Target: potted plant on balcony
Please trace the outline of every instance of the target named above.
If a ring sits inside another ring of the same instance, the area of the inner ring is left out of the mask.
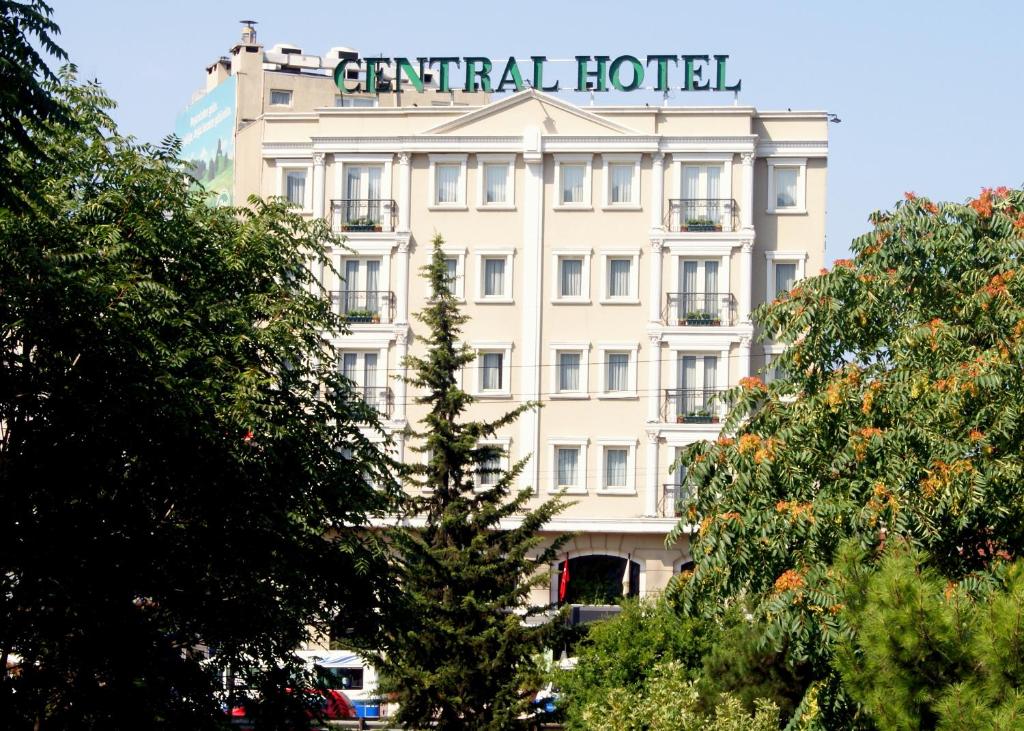
[[[347,220],[342,227],[342,231],[365,232],[379,232],[383,229],[380,224],[369,217],[361,217]]]
[[[714,423],[718,421],[717,417],[712,415],[710,411],[706,409],[698,409],[677,417],[677,422],[682,423]]]
[[[720,324],[720,319],[714,318],[710,313],[698,311],[686,312],[684,317],[679,320],[678,324],[682,326],[707,326],[715,324]]]
[[[379,314],[375,313],[368,309],[351,309],[343,315],[349,323],[364,323],[379,322]]]
[[[681,229],[682,231],[697,232],[706,232],[721,231],[722,227],[720,223],[715,223],[712,219],[703,217],[695,217],[691,218],[687,218]]]

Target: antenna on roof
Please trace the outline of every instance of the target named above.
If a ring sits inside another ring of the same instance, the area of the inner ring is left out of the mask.
[[[255,20],[245,19],[238,21],[244,25],[242,32],[241,39],[242,44],[255,44],[257,36],[255,26],[259,22]]]

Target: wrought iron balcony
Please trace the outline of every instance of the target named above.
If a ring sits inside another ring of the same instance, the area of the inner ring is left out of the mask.
[[[366,291],[338,290],[330,292],[332,304],[336,312],[344,318],[349,324],[389,324],[393,322],[395,311],[395,294],[390,291]]]
[[[394,397],[390,388],[386,387],[368,387],[356,386],[357,391],[361,393],[363,399],[366,404],[376,409],[380,415],[386,418],[391,418],[394,402]]]
[[[671,326],[730,326],[735,324],[736,314],[736,298],[729,293],[706,292],[708,293],[667,293],[666,298],[666,307],[663,316],[665,324]]]
[[[734,231],[737,227],[737,205],[733,199],[717,199],[684,198],[669,200],[669,207],[665,224],[670,231],[707,232]]]
[[[394,199],[331,199],[332,230],[339,232],[389,232],[395,229],[397,207]]]
[[[686,501],[690,498],[688,491],[685,485],[681,485],[677,483],[671,483],[667,484],[663,484],[658,507],[658,514],[662,517],[682,517]]]
[[[662,421],[670,423],[697,424],[716,424],[720,422],[722,413],[721,405],[712,402],[712,397],[719,393],[720,389],[711,388],[695,389],[687,389],[666,389],[664,393]]]

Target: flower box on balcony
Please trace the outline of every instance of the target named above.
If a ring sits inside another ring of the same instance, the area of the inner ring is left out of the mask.
[[[690,414],[681,414],[677,415],[677,423],[705,424],[718,423],[719,417],[706,412],[697,412]]]
[[[685,232],[718,232],[722,231],[722,225],[709,219],[689,219],[681,226],[681,230]]]
[[[381,225],[371,219],[353,219],[342,224],[342,231],[359,232],[379,232],[383,229]]]
[[[721,326],[721,319],[710,314],[696,312],[694,313],[688,313],[684,318],[679,318],[677,322],[679,326]]]
[[[380,321],[380,314],[367,310],[351,310],[344,315],[347,322],[351,323],[370,324],[378,324]]]

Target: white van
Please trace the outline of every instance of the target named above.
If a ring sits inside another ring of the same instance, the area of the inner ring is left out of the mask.
[[[343,691],[353,704],[359,718],[379,718],[387,715],[386,703],[377,694],[377,675],[375,669],[358,655],[350,651],[340,650],[308,650],[297,651],[296,655],[304,660],[309,665],[319,670],[330,680],[330,689]]]

